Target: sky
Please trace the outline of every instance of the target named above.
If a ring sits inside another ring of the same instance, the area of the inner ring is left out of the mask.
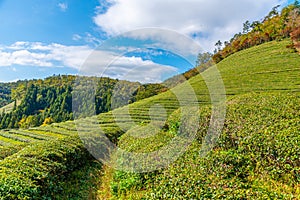
[[[276,5],[286,5],[294,0],[262,0],[258,1],[248,0],[155,0],[148,1],[134,0],[51,0],[47,1],[41,0],[0,0],[0,82],[14,81],[22,79],[43,78],[56,74],[71,74],[108,76],[112,78],[124,79],[143,82],[160,82],[169,77],[188,70],[194,66],[198,52],[213,51],[215,42],[219,40],[224,41],[228,40],[236,33],[242,31],[242,24],[247,20],[252,21],[261,19]]]

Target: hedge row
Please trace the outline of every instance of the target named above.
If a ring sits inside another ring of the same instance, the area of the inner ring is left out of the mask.
[[[76,135],[64,138],[47,141],[46,143],[38,143],[28,146],[17,153],[0,161],[0,198],[3,199],[49,199],[62,190],[57,182],[64,179],[69,173],[85,165],[89,161],[93,159],[80,140]]]

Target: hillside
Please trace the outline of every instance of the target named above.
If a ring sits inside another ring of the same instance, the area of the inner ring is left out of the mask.
[[[194,142],[185,154],[167,168],[143,174],[127,173],[114,170],[106,165],[103,169],[103,173],[97,172],[101,168],[87,153],[79,139],[76,125],[71,121],[36,128],[2,131],[0,138],[1,163],[0,196],[4,199],[51,197],[64,199],[70,197],[77,199],[88,198],[86,193],[101,199],[112,197],[117,199],[140,198],[154,199],[165,198],[173,199],[202,198],[256,198],[265,196],[267,198],[299,198],[299,170],[300,164],[298,152],[299,126],[300,56],[286,47],[290,40],[279,42],[271,42],[239,52],[225,59],[217,65],[224,82],[227,98],[227,115],[224,128],[217,145],[207,157],[200,157],[201,142],[210,121],[210,96],[205,82],[202,77],[210,77],[212,73],[212,68],[167,92],[94,117],[80,120],[82,134],[99,130],[99,126],[113,142],[117,143],[120,148],[133,152],[151,152],[164,146],[175,137],[179,127],[178,121],[180,113],[178,97],[184,97],[185,102],[199,104],[200,125]],[[147,126],[149,122],[158,123],[159,130],[155,131],[152,126]],[[197,99],[191,97],[189,86],[194,89]],[[92,171],[97,181],[83,173]],[[76,181],[78,178],[89,186],[85,187]],[[145,138],[134,138],[139,134],[143,134]],[[54,180],[60,184],[52,185]],[[52,192],[47,192],[50,186]],[[88,187],[94,187],[93,192]],[[129,109],[130,116],[126,114]],[[151,111],[149,117],[149,107]]]
[[[202,158],[199,154],[202,139],[206,134],[210,116],[209,107],[200,106],[200,129],[197,134],[198,142],[194,142],[189,151],[182,157],[165,170],[159,170],[153,173],[139,174],[117,171],[107,168],[107,177],[102,178],[104,183],[110,185],[111,189],[107,189],[107,185],[100,187],[100,198],[114,197],[124,199],[132,198],[139,199],[143,196],[147,199],[156,199],[225,198],[257,198],[261,197],[270,198],[299,198],[299,170],[300,162],[299,147],[300,115],[299,110],[300,96],[300,57],[285,46],[291,41],[287,40],[280,42],[271,42],[239,52],[225,59],[217,65],[224,81],[227,97],[227,115],[224,128],[218,144],[207,158]],[[118,143],[120,147],[131,152],[150,152],[168,144],[173,135],[174,130],[170,128],[161,132],[153,137],[145,139],[135,138],[131,135],[135,128],[122,135]],[[200,105],[209,103],[207,89],[202,77],[199,75],[187,81],[196,91]],[[166,93],[150,99],[145,100],[131,106],[135,113],[140,113],[157,99],[161,102],[167,98]],[[206,70],[201,76],[209,76],[210,70]],[[174,121],[168,119],[166,123],[171,127]],[[184,84],[173,89],[184,90]],[[178,105],[172,108],[177,110]]]
[[[279,6],[274,7],[264,19],[260,21],[255,21],[251,23],[247,20],[243,25],[243,33],[238,33],[229,41],[225,41],[223,46],[221,41],[216,42],[216,49],[214,55],[208,52],[204,53],[199,53],[195,68],[191,69],[180,75],[172,77],[161,84],[146,84],[134,83],[127,81],[122,81],[105,78],[97,79],[96,110],[97,114],[110,111],[112,106],[111,103],[113,88],[120,83],[124,88],[120,90],[124,97],[129,94],[133,94],[131,98],[127,98],[128,102],[120,102],[116,103],[115,108],[164,92],[167,88],[172,88],[181,83],[195,76],[229,56],[242,50],[272,41],[281,41],[287,39],[291,41],[285,45],[295,52],[299,49],[300,37],[300,5],[298,1],[293,2],[295,3],[288,5],[278,12]],[[61,122],[69,120],[73,120],[72,105],[72,95],[73,87],[76,76],[58,75],[54,76],[41,80],[29,80],[19,81],[15,83],[0,83],[0,110],[4,111],[1,107],[10,104],[6,109],[13,112],[0,113],[0,129],[13,128],[26,128],[49,124],[56,122]],[[16,107],[11,107],[10,103],[16,100],[20,102]]]
[[[217,145],[207,158],[203,158],[199,155],[203,138],[206,134],[210,116],[209,101],[208,91],[205,83],[200,75],[192,78],[186,83],[176,87],[173,91],[185,92],[185,85],[189,84],[193,87],[197,95],[200,107],[200,128],[197,134],[197,140],[183,156],[164,170],[141,174],[129,173],[114,170],[107,166],[103,180],[104,184],[99,190],[101,200],[110,197],[120,199],[139,199],[144,196],[148,199],[157,199],[242,198],[256,198],[264,196],[266,198],[299,198],[299,190],[297,190],[299,183],[299,157],[296,152],[299,145],[299,106],[300,82],[299,78],[300,72],[300,57],[285,47],[290,42],[287,40],[282,42],[271,42],[239,52],[225,59],[217,65],[225,85],[227,97],[227,115],[223,132]],[[174,132],[178,131],[178,111],[174,112],[178,107],[174,102],[171,112],[168,108],[166,113],[173,113],[166,122],[167,126],[154,136],[149,138],[135,138],[134,134],[137,127],[130,129],[119,138],[118,146],[131,152],[138,152],[149,153],[165,146],[174,138]],[[143,118],[146,114],[140,114],[156,102],[161,103],[171,98],[164,94],[130,105],[132,118]],[[138,134],[147,134],[148,128],[138,130]],[[201,76],[209,76],[210,70],[206,70]],[[286,148],[291,148],[288,152],[284,153]],[[273,155],[278,161],[275,165]],[[292,138],[288,143],[287,138]],[[275,136],[275,142],[271,142]],[[291,162],[288,166],[286,162]],[[289,181],[285,178],[289,176]],[[110,184],[109,189],[106,184]]]

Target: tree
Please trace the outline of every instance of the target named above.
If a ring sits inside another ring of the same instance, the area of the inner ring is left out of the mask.
[[[242,34],[240,31],[239,33],[235,34],[231,40],[230,41],[231,44],[233,41],[238,39]]]
[[[281,6],[279,5],[276,6],[275,5],[266,17],[265,17],[264,21],[268,21],[266,20],[273,18],[271,17],[278,16],[279,15],[278,8]]]
[[[212,56],[212,54],[208,52],[204,52],[206,53],[199,53],[197,58],[196,65],[197,66],[198,66],[202,65],[206,63],[210,60],[211,60]]]
[[[215,45],[217,47],[218,51],[220,51],[222,46],[222,42],[219,40],[218,40]]]
[[[243,25],[243,33],[245,34],[249,32],[251,28],[251,25],[249,21],[247,20]]]
[[[297,8],[299,8],[300,6],[300,4],[298,0],[295,0],[294,4],[293,5]]]
[[[260,28],[261,24],[259,21],[253,21],[250,26],[252,30],[253,29],[255,31],[259,31],[260,33],[261,29],[261,26]]]
[[[219,51],[218,53],[214,54],[212,58],[215,63],[220,63],[218,62],[222,61],[222,59],[223,59],[221,54],[220,53]]]

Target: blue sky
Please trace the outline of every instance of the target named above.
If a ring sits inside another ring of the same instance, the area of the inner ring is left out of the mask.
[[[53,0],[55,1],[28,0],[24,1],[16,0],[2,0],[0,4],[0,17],[1,27],[0,38],[2,44],[11,44],[17,41],[29,41],[33,42],[58,43],[68,45],[80,45],[85,44],[81,41],[75,42],[72,38],[74,34],[85,35],[87,32],[101,38],[101,32],[97,32],[97,28],[93,22],[92,17],[94,16],[96,7],[99,5],[99,1],[95,0],[84,1],[78,0],[61,1]]]
[[[262,18],[277,4],[287,4],[289,1],[271,0],[263,0],[258,2],[246,0],[230,0],[226,1],[216,0],[191,0],[187,1],[177,0],[154,0],[150,1],[130,0],[91,0],[87,1],[77,0],[51,0],[47,1],[37,0],[0,0],[0,82],[14,81],[20,79],[43,78],[55,74],[85,74],[84,70],[95,73],[115,78],[154,82],[161,81],[169,76],[186,71],[193,66],[197,53],[202,50],[211,51],[215,42],[219,39],[223,40],[229,40],[233,34],[241,30],[243,22],[247,20],[258,20]],[[123,33],[118,40],[111,39]],[[91,66],[97,66],[97,69],[86,69]],[[133,31],[137,29],[145,29],[142,31]],[[98,46],[106,43],[105,47]]]

